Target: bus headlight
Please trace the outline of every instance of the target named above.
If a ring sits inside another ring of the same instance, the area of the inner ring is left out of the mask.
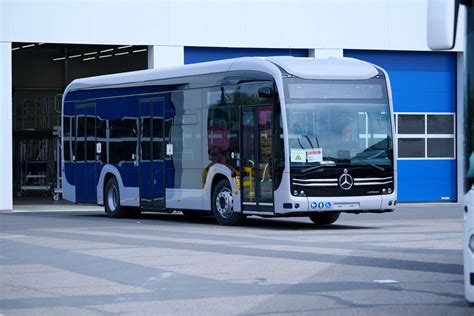
[[[472,253],[474,253],[474,235],[471,235],[470,238],[468,246]]]

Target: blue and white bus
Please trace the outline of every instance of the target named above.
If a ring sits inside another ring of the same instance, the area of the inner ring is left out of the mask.
[[[333,224],[342,212],[360,213],[393,211],[396,203],[396,168],[392,98],[387,72],[374,65],[351,58],[316,59],[287,57],[255,58],[249,57],[190,65],[174,68],[141,71],[74,80],[66,89],[63,99],[63,194],[65,199],[77,203],[96,203],[103,206],[110,217],[137,215],[143,211],[180,211],[189,216],[211,213],[221,225],[238,225],[247,215],[268,216],[307,216],[317,224]]]

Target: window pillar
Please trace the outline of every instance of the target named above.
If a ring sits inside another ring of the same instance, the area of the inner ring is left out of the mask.
[[[151,69],[169,67],[184,65],[184,46],[159,46],[155,45],[153,46],[148,46],[148,68]]]
[[[0,42],[0,147],[2,151],[0,155],[0,211],[12,211],[13,207],[13,194],[12,149],[12,65],[12,59],[11,42]]]

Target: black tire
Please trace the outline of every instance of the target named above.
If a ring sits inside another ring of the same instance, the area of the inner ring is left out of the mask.
[[[325,225],[332,224],[337,221],[340,215],[340,212],[325,212],[323,213],[317,213],[309,215],[309,217],[315,224],[320,225]]]
[[[213,190],[212,198],[211,200],[212,212],[214,216],[219,224],[229,226],[238,225],[242,224],[245,218],[243,214],[235,212],[234,211],[232,193],[231,187],[229,181],[224,179],[219,181]]]
[[[113,177],[108,180],[105,188],[104,197],[104,204],[106,212],[109,217],[116,218],[122,218],[127,216],[129,210],[125,207],[120,205],[120,193],[118,183],[115,177]]]

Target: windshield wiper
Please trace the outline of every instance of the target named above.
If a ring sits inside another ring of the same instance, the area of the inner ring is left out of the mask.
[[[380,171],[385,171],[385,168],[382,167],[369,161],[367,158],[356,158],[359,160],[364,162],[369,166]]]
[[[305,168],[300,170],[300,173],[306,173],[317,170],[323,168],[327,167],[327,165],[317,165],[319,166],[314,166]]]
[[[369,166],[374,168],[380,171],[385,171],[385,168],[382,167],[373,163],[367,162],[367,166],[368,164]]]

